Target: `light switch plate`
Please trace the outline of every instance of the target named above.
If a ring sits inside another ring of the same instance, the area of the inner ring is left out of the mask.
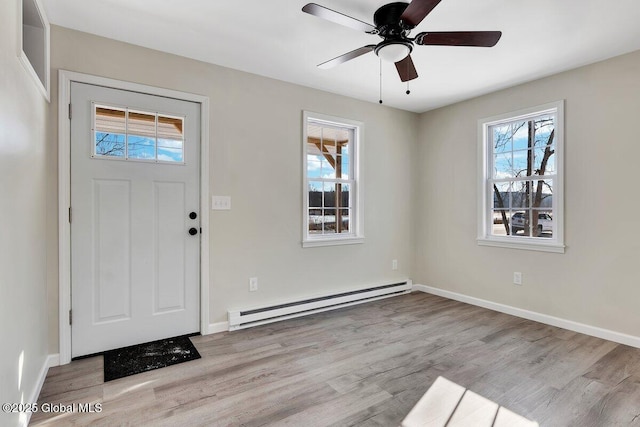
[[[229,196],[219,196],[213,195],[212,198],[212,210],[230,210],[231,208],[231,197]]]

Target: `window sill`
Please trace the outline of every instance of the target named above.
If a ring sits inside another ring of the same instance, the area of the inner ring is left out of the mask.
[[[565,253],[565,246],[556,242],[535,241],[530,238],[515,238],[477,238],[478,245],[483,246],[500,247],[505,248],[546,252],[557,253]]]
[[[329,238],[315,239],[303,240],[302,245],[303,248],[314,247],[332,246],[343,245],[360,244],[364,243],[364,237],[360,236],[353,236],[349,237],[343,237]]]

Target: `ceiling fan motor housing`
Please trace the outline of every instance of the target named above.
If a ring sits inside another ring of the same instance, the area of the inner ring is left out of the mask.
[[[379,8],[374,14],[374,23],[380,36],[386,39],[389,38],[403,38],[407,36],[407,31],[414,27],[401,23],[401,16],[410,3],[402,2],[393,2],[385,5]]]

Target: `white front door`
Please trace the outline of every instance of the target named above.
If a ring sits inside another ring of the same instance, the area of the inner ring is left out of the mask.
[[[71,248],[72,358],[135,344],[199,331],[200,251],[199,187],[200,105],[192,102],[73,82],[71,86],[72,115],[71,124]]]

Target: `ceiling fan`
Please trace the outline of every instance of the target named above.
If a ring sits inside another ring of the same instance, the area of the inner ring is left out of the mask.
[[[410,55],[415,45],[466,46],[491,47],[495,45],[503,34],[499,31],[468,31],[446,32],[422,32],[413,37],[409,37],[409,33],[439,4],[441,0],[412,0],[411,3],[397,2],[387,4],[379,8],[374,14],[373,19],[375,26],[338,12],[315,3],[309,3],[302,8],[303,12],[370,34],[378,35],[383,39],[380,43],[364,46],[322,63],[317,66],[323,68],[330,68],[373,51],[382,59],[394,63],[402,82],[416,79],[418,75]]]

